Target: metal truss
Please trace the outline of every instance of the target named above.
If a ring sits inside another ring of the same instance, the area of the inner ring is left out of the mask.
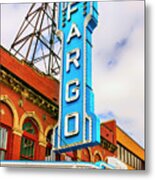
[[[57,14],[58,4],[56,3],[33,3],[30,8],[17,34],[14,41],[11,46],[10,50],[12,54],[16,56],[19,59],[21,59],[40,70],[46,74],[51,75],[57,78],[59,77],[60,69],[60,59],[61,45],[60,41],[57,37],[56,35],[57,25]]]

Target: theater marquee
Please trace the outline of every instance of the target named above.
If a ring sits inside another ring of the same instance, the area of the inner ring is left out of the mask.
[[[69,3],[65,2],[59,4],[59,29],[58,33],[61,39],[63,48],[62,55],[61,73],[59,109],[59,119],[58,123],[54,128],[53,149],[60,152],[71,151],[76,149],[94,145],[100,142],[100,122],[98,118],[94,113],[94,95],[92,89],[92,59],[91,61],[92,53],[92,35],[93,31],[97,25],[98,19],[97,2],[79,2]]]

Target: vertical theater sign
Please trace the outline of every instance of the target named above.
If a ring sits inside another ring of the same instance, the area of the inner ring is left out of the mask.
[[[60,88],[59,113],[59,119],[58,124],[54,127],[53,148],[56,152],[61,152],[70,151],[85,147],[94,145],[100,143],[100,123],[98,117],[94,113],[94,95],[92,89],[92,59],[91,61],[92,53],[92,35],[93,31],[97,25],[98,19],[97,2],[65,2],[59,4],[59,17],[58,34],[62,42],[62,53],[61,76]]]

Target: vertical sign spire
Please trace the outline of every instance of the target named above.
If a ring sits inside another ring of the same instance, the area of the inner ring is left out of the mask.
[[[100,143],[100,122],[98,118],[94,113],[94,95],[92,89],[92,58],[92,35],[93,31],[97,25],[98,19],[97,2],[65,2],[59,4],[59,29],[58,33],[61,39],[63,48],[62,56],[61,73],[60,91],[59,110],[59,119],[58,123],[54,128],[54,135],[53,142],[55,151],[63,152],[94,145]]]

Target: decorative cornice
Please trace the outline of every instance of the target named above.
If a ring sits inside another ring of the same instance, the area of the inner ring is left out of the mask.
[[[0,81],[6,85],[17,93],[31,102],[36,105],[43,109],[50,114],[53,118],[58,119],[58,106],[53,103],[52,101],[38,93],[34,90],[30,88],[31,87],[25,85],[25,83],[22,83],[22,81],[14,76],[13,74],[9,72],[2,66],[1,65],[0,74]]]
[[[118,147],[107,140],[105,138],[101,137],[101,146],[109,151],[113,153],[116,151],[117,148]]]

